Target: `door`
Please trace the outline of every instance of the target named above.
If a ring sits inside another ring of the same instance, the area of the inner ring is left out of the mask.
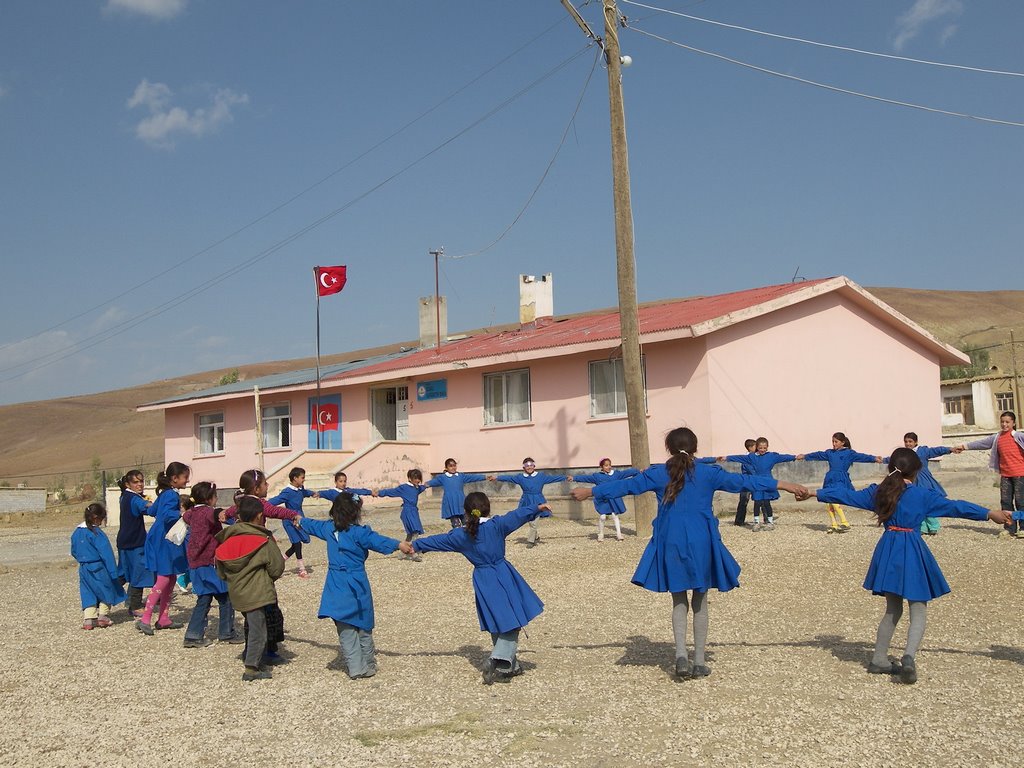
[[[396,440],[401,441],[407,441],[409,438],[409,409],[408,386],[401,386],[396,388]]]
[[[373,439],[378,440],[395,440],[397,435],[397,394],[395,387],[370,390],[372,403],[371,416]]]

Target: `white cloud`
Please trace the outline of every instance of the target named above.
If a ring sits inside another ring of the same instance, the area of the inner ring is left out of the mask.
[[[189,110],[180,106],[172,106],[174,95],[170,88],[162,83],[153,83],[143,79],[126,103],[128,109],[144,108],[150,113],[135,126],[136,137],[152,146],[168,149],[173,147],[177,138],[184,136],[199,138],[214,132],[234,119],[233,107],[249,103],[249,95],[236,93],[228,89],[219,89],[212,93],[209,104]]]
[[[104,10],[108,12],[122,12],[142,15],[161,20],[172,18],[182,12],[187,4],[187,0],[108,0]]]
[[[893,43],[894,48],[898,51],[903,49],[907,42],[918,36],[922,30],[928,23],[944,17],[959,16],[963,11],[963,3],[959,0],[915,0],[914,5],[897,19]],[[940,42],[945,43],[956,31],[957,27],[953,24],[947,24],[943,29],[940,35]]]

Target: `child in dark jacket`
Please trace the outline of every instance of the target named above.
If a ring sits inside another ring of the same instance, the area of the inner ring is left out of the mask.
[[[271,678],[270,671],[261,667],[266,650],[283,637],[283,623],[277,603],[277,595],[274,582],[284,573],[284,558],[270,531],[265,526],[263,503],[258,497],[246,496],[238,499],[237,514],[239,522],[220,531],[216,536],[220,544],[216,549],[216,572],[226,582],[230,600],[235,609],[243,613],[246,621],[243,682]]]

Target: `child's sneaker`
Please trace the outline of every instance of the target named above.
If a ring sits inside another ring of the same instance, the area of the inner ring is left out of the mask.
[[[242,678],[243,681],[248,682],[259,680],[272,679],[272,674],[269,670],[257,669],[247,667],[243,673]]]
[[[753,531],[751,532],[760,532],[762,529],[762,524],[759,522],[755,522],[752,526],[751,530]]]
[[[106,628],[112,626],[113,622],[109,617],[105,616],[100,616],[97,620],[96,625],[100,628]]]
[[[82,630],[94,630],[94,621],[91,619],[86,619],[83,621]]]
[[[152,624],[147,623],[140,619],[135,622],[135,625],[138,630],[144,634],[151,636],[155,633],[151,625]]]
[[[764,525],[763,530],[770,531],[774,530],[775,526],[774,522],[769,522]]]

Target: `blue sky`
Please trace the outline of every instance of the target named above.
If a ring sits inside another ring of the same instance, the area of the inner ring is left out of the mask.
[[[433,293],[433,247],[453,256],[476,253],[498,239],[537,191],[516,225],[484,253],[442,261],[441,291],[448,296],[450,332],[516,319],[519,273],[553,273],[557,314],[613,306],[616,298],[606,71],[557,0],[522,3],[452,0],[441,3],[226,0],[35,0],[0,5],[0,255],[3,265],[0,335],[0,404],[94,392],[217,367],[311,355],[314,349],[313,265],[348,265],[349,286],[321,303],[324,354],[416,338],[418,297]],[[1024,78],[863,55],[715,26],[621,1],[630,25],[619,36],[633,63],[624,75],[640,301],[719,292],[842,273],[864,285],[971,290],[1021,289],[1023,129],[896,106],[773,76],[653,39],[651,34],[791,76],[937,109],[1024,123]],[[653,0],[645,5],[783,35],[893,55],[1024,73],[1024,4],[1010,0],[866,0],[851,4],[807,0]],[[580,3],[581,14],[602,35],[600,2]]]

